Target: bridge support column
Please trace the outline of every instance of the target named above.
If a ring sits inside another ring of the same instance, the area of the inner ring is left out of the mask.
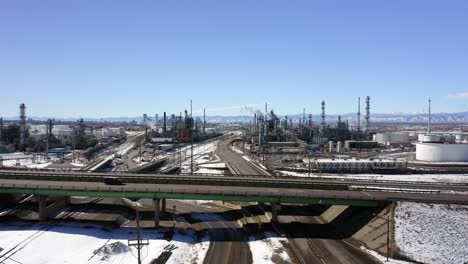
[[[39,195],[38,198],[38,206],[39,220],[42,221],[46,219],[48,215],[47,202],[47,196],[45,195]]]
[[[154,213],[155,229],[159,228],[161,226],[159,225],[160,219],[160,199],[153,199]]]
[[[272,222],[278,222],[278,210],[281,210],[281,205],[277,203],[271,203],[271,204]]]
[[[164,212],[165,214],[166,210],[166,199],[161,199],[161,212]]]

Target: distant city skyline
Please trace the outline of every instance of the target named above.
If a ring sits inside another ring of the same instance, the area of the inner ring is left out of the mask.
[[[357,98],[371,97],[371,113],[423,113],[427,111],[427,98],[432,97],[434,113],[468,112],[468,2],[464,1],[335,1],[214,1],[210,0],[190,1],[107,2],[86,1],[70,2],[53,0],[48,2],[22,1],[1,1],[0,6],[0,88],[1,92],[0,117],[16,117],[20,103],[26,103],[28,116],[67,118],[131,117],[165,112],[178,113],[189,108],[193,98],[194,114],[200,115],[205,106],[209,115],[231,116],[248,115],[255,109],[263,111],[265,102],[277,113],[283,115],[300,114],[305,106],[307,113],[320,114],[320,101],[326,101],[328,114],[346,114],[357,112]]]

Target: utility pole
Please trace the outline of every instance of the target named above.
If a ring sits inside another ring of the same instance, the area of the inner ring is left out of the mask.
[[[191,145],[191,173],[189,174],[193,175],[193,144],[194,140],[193,135],[193,128],[192,130],[193,124],[193,115],[192,100],[190,100],[190,116],[191,120],[190,123],[190,127]]]
[[[388,215],[387,220],[387,250],[386,259],[387,263],[389,261],[390,249],[390,215]]]
[[[148,246],[149,244],[149,240],[147,239],[142,239],[141,236],[141,232],[139,223],[140,219],[138,208],[136,210],[136,218],[137,234],[137,238],[135,239],[128,239],[128,246],[130,247],[134,247],[137,249],[138,253],[137,258],[138,258],[138,262],[136,263],[140,264],[142,263],[141,254],[141,250],[144,246]]]

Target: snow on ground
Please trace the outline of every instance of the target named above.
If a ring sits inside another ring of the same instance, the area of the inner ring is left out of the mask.
[[[214,163],[209,163],[199,164],[198,166],[202,168],[215,169],[226,169],[226,165],[225,163],[221,163],[218,162]]]
[[[231,147],[232,151],[233,151],[239,154],[244,154],[244,152],[236,147],[234,146]]]
[[[23,222],[7,223],[0,224],[0,262],[5,264],[14,263],[81,263],[135,263],[137,252],[134,248],[127,248],[128,239],[136,238],[136,230],[132,228],[120,228],[111,230],[104,226],[96,224],[74,223],[68,223],[56,226],[46,232],[41,231],[48,223],[32,224]],[[143,263],[149,263],[163,252],[166,246],[170,246],[173,254],[167,263],[202,263],[209,246],[209,239],[205,236],[200,244],[194,242],[195,233],[190,230],[176,231],[171,242],[163,240],[163,233],[152,230],[142,230],[142,237],[148,239],[150,244],[141,251],[144,257]],[[8,256],[12,257],[6,260]]]
[[[367,253],[377,259],[381,262],[387,264],[412,264],[415,262],[410,262],[398,260],[392,259],[390,257],[388,262],[387,259],[387,258],[374,251],[364,248],[366,247],[361,247],[361,250],[365,251]]]
[[[18,167],[17,165],[17,161],[19,163],[19,167],[22,167],[40,169],[45,168],[53,163],[51,161],[47,162],[41,159],[41,160],[36,159],[36,161],[33,161],[32,157],[31,159],[27,159],[9,160],[3,160],[2,164],[3,164],[4,167]]]
[[[277,233],[265,232],[266,238],[260,240],[253,237],[250,238],[249,245],[252,254],[253,264],[263,264],[278,263],[278,261],[274,261],[273,257],[278,257],[286,263],[290,263],[291,260],[287,253],[284,249],[283,243],[287,243],[287,239],[282,237],[278,237]]]
[[[202,174],[223,174],[223,171],[215,169],[201,168],[200,168],[196,170],[195,173]]]
[[[79,167],[83,167],[87,164],[79,160],[75,160],[77,161],[73,163],[74,162],[70,163],[72,166]]]
[[[214,154],[215,151],[219,143],[219,139],[211,142],[195,144],[193,148],[193,157],[194,165],[203,164],[208,162],[221,162],[218,156]],[[190,166],[191,162],[190,158],[191,152],[191,145],[182,148],[182,154],[183,160],[181,169],[182,173],[190,173]],[[195,171],[198,173],[205,173],[203,172]],[[210,159],[210,156],[215,159]],[[205,169],[199,169],[203,171]],[[220,174],[218,171],[216,174]]]
[[[125,131],[125,134],[130,136],[140,134],[138,133],[142,133],[139,131]]]
[[[437,205],[431,204],[409,203],[398,203],[395,212],[395,240],[396,244],[400,249],[402,254],[417,262],[432,264],[461,263],[468,263],[468,206],[454,205]]]
[[[439,182],[468,183],[468,174],[398,174],[387,175],[381,174],[326,174],[312,173],[310,177],[336,178],[347,178],[379,180],[411,181]],[[277,171],[284,175],[300,177],[308,177],[308,172]]]
[[[136,144],[132,142],[128,142],[119,146],[114,150],[116,150],[116,154],[120,155],[124,155],[125,154],[132,149],[135,145]]]

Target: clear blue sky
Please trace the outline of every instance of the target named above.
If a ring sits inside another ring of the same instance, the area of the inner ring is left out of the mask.
[[[188,107],[190,98],[194,99],[194,108],[218,109],[207,114],[231,115],[246,114],[239,106],[268,102],[280,114],[300,113],[303,107],[314,113],[320,112],[320,102],[326,99],[329,114],[356,112],[357,97],[372,96],[374,113],[425,111],[427,98],[433,97],[435,112],[468,111],[468,1],[460,0],[384,0],[355,1],[311,0],[183,0],[113,1],[109,0],[51,1],[4,0],[0,2],[0,116],[18,116],[18,105],[23,102],[27,104],[29,116],[92,117],[138,116],[144,113],[178,112]]]

